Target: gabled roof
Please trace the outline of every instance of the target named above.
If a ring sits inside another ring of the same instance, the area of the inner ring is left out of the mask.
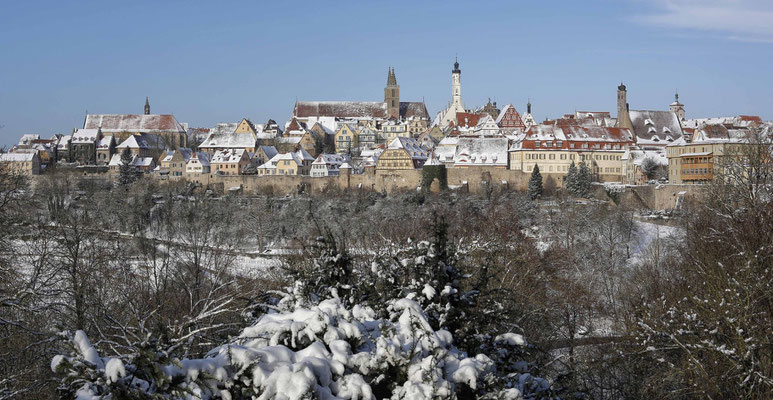
[[[76,131],[72,136],[72,143],[81,144],[88,143],[92,143],[96,144],[96,142],[101,135],[100,128],[92,129],[81,128],[76,130]]]
[[[241,148],[255,148],[255,139],[252,133],[236,133],[234,132],[238,126],[238,123],[219,123],[210,133],[198,148],[232,149]]]
[[[246,153],[246,149],[228,149],[226,150],[219,150],[215,152],[210,162],[213,164],[218,163],[222,164],[227,163],[236,163],[240,162],[243,157]]]
[[[683,134],[679,120],[675,112],[667,111],[639,110],[630,110],[629,114],[634,133],[638,141],[646,143],[656,143],[658,142],[667,143],[675,140]]]
[[[160,161],[167,162],[171,161],[175,154],[178,153],[183,157],[184,162],[188,162],[194,153],[190,148],[178,148],[177,150],[173,150],[165,152],[165,157]]]
[[[456,115],[457,126],[462,127],[473,127],[477,125],[480,118],[484,115],[489,115],[487,114],[478,114],[463,112],[457,112]]]
[[[516,128],[520,128],[525,129],[526,127],[522,120],[520,115],[516,109],[512,104],[506,104],[501,111],[498,116],[495,122],[499,127]]]
[[[416,159],[420,160],[428,158],[428,152],[422,147],[421,147],[420,143],[413,138],[397,137],[389,144],[388,149],[404,149],[411,155],[412,159]]]
[[[387,118],[387,107],[385,102],[367,102],[345,101],[297,101],[292,112],[294,117],[304,118],[318,116],[327,116],[341,118]]]
[[[503,138],[460,138],[457,145],[454,160],[454,166],[506,166],[508,162],[508,139]]]
[[[348,161],[348,157],[342,155],[336,154],[329,154],[323,153],[318,156],[311,165],[327,165],[328,168],[334,170],[338,168],[342,164]]]
[[[293,153],[302,161],[314,161],[314,157],[313,157],[304,149],[303,148],[299,148],[298,150]]]
[[[524,139],[538,141],[581,141],[604,142],[616,143],[617,142],[632,142],[634,139],[632,133],[626,128],[591,126],[585,126],[570,124],[538,124],[530,127],[526,133]]]
[[[0,162],[24,162],[33,161],[37,155],[37,152],[15,152],[11,153],[6,153],[0,154]]]
[[[154,161],[152,157],[139,157],[135,155],[132,155],[132,160],[129,165],[137,167],[149,167],[153,165]],[[108,165],[111,166],[118,166],[122,165],[121,158],[121,154],[117,153],[112,155],[112,157]]]
[[[401,118],[406,119],[410,119],[429,120],[429,115],[424,102],[399,102],[399,114]]]
[[[18,143],[19,146],[28,145],[32,144],[33,141],[41,139],[39,134],[24,134],[20,139]]]
[[[106,136],[99,140],[97,147],[99,149],[105,149],[109,148],[110,144],[114,142],[114,138],[111,134],[111,136]]]
[[[278,150],[273,146],[268,146],[264,145],[258,147],[263,151],[267,158],[271,158],[278,154]]]
[[[122,149],[126,148],[133,149],[162,149],[166,147],[162,138],[157,135],[143,133],[138,135],[131,135],[117,146],[117,149]]]
[[[180,133],[185,133],[183,126],[177,121],[173,115],[161,115],[151,114],[147,115],[139,114],[87,114],[84,124],[84,128],[89,129],[94,129],[101,128],[104,133],[128,132],[165,133],[173,132]]]
[[[57,144],[57,148],[60,149],[66,149],[70,145],[72,138],[70,135],[65,135],[61,137],[60,137]]]
[[[210,158],[208,153],[204,152],[193,152],[190,158],[186,160],[186,164],[194,160],[199,162],[202,166],[209,166],[210,164]]]

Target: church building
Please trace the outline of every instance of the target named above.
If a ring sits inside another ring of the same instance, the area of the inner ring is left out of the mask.
[[[429,126],[430,118],[424,102],[410,102],[400,101],[400,88],[397,82],[394,68],[388,68],[387,84],[384,90],[384,102],[340,101],[296,101],[292,116],[300,122],[306,123],[325,120],[346,121],[357,121],[370,128],[375,120],[379,124],[387,120],[401,121],[407,123],[412,134],[424,131]],[[378,129],[377,125],[372,127]]]
[[[104,136],[114,136],[117,143],[122,142],[132,135],[145,133],[160,136],[166,144],[172,148],[187,147],[187,134],[185,128],[170,114],[151,114],[149,102],[146,97],[143,114],[86,114],[83,129],[100,129]]]

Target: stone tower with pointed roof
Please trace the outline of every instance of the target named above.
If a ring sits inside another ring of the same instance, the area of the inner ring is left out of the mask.
[[[388,70],[388,76],[384,94],[384,101],[387,106],[387,111],[388,117],[396,119],[400,117],[400,97],[399,93],[400,89],[396,81],[396,76],[394,70],[391,66]]]
[[[144,107],[144,113],[145,115],[149,115],[150,113],[150,108],[149,101],[148,97],[146,97],[146,101]]]
[[[670,111],[676,113],[677,116],[680,122],[685,120],[685,114],[684,105],[679,102],[679,96],[677,91],[675,94],[675,102],[671,103],[669,107]]]

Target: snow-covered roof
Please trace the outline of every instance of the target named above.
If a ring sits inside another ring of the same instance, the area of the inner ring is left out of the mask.
[[[72,135],[64,135],[59,138],[57,142],[57,148],[61,150],[66,149],[70,144],[72,139]]]
[[[454,158],[454,166],[506,166],[508,162],[508,140],[505,138],[460,138],[456,148],[456,152]]]
[[[37,153],[35,152],[15,152],[11,153],[6,153],[0,154],[0,162],[22,162],[33,161]]]
[[[311,156],[305,149],[301,148],[300,148],[295,152],[294,152],[298,158],[302,161],[314,161],[314,157]]]
[[[132,160],[129,165],[139,167],[149,167],[153,165],[154,161],[152,157],[139,157],[135,155],[132,155]],[[121,154],[116,152],[112,157],[108,165],[111,166],[118,166],[122,165],[121,158]]]
[[[30,145],[34,140],[39,140],[41,135],[37,134],[23,134],[18,143],[19,147],[20,146]]]
[[[342,118],[360,118],[364,117],[377,118],[387,118],[387,105],[383,102],[368,102],[346,101],[297,101],[293,110],[293,116],[301,118],[324,116]]]
[[[328,154],[324,153],[319,155],[314,161],[312,165],[332,164],[339,165],[347,161],[347,157],[337,154]]]
[[[225,150],[219,150],[215,152],[210,162],[213,164],[217,164],[238,163],[246,153],[246,149],[227,149]]]
[[[419,160],[428,159],[428,153],[420,144],[416,139],[403,137],[396,138],[389,144],[388,149],[404,149],[411,155],[412,159]]]
[[[177,150],[173,150],[165,152],[165,157],[160,161],[165,162],[170,162],[176,153],[180,153],[183,158],[184,162],[186,162],[193,156],[193,151],[189,148],[178,148]]]
[[[238,126],[238,123],[219,123],[209,134],[199,147],[202,148],[218,148],[222,149],[251,148],[255,148],[255,139],[251,133],[236,133],[234,132]]]
[[[748,141],[752,134],[748,128],[728,128],[727,126],[720,124],[708,124],[702,126],[700,129],[695,131],[692,142],[693,144],[724,143],[744,143]]]
[[[682,130],[681,125],[676,113],[669,111],[637,110],[630,110],[629,114],[634,133],[637,138],[637,142],[650,144],[659,143],[664,144],[672,141],[682,136]]]
[[[185,133],[183,126],[177,121],[173,115],[141,114],[87,114],[84,124],[84,128],[89,129],[94,129],[101,128],[103,132],[107,133],[128,132],[162,133],[176,132],[174,133]]]
[[[113,140],[113,136],[106,136],[99,140],[97,147],[99,149],[105,149],[109,148],[110,145]]]
[[[89,143],[96,143],[101,134],[99,128],[93,129],[88,129],[82,128],[77,130],[72,136],[72,143],[82,144]]]
[[[205,152],[194,152],[189,159],[186,160],[188,163],[192,161],[197,162],[203,166],[208,166],[210,165],[210,161],[209,154]]]
[[[449,146],[456,146],[458,142],[459,138],[458,136],[448,136],[441,139],[442,140],[438,143],[438,147]]]
[[[631,159],[634,165],[641,166],[645,159],[651,159],[655,161],[658,165],[663,166],[668,166],[668,160],[666,156],[665,151],[661,150],[641,150],[636,149],[632,150],[627,150],[622,157],[624,160]]]
[[[527,132],[524,139],[538,141],[581,141],[608,142],[612,143],[633,141],[633,135],[629,130],[624,128],[608,127],[568,124],[543,124],[531,126]]]
[[[137,134],[131,135],[117,146],[117,149],[122,149],[126,148],[133,149],[160,149],[166,147],[164,141],[159,135],[143,133],[138,135]]]

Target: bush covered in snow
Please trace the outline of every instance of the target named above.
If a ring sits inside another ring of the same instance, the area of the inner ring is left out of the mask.
[[[463,289],[462,281],[469,277],[453,266],[454,254],[446,242],[444,225],[436,223],[433,241],[401,245],[392,256],[378,255],[368,263],[358,264],[329,237],[320,240],[319,254],[310,268],[294,273],[294,283],[262,308],[266,311],[254,324],[243,329],[240,335],[214,348],[202,359],[171,358],[149,338],[138,345],[135,353],[124,359],[101,357],[82,331],[67,335],[70,351],[53,359],[52,368],[61,378],[60,394],[67,397],[98,398],[311,399],[407,399],[474,398],[497,399],[548,398],[552,396],[548,382],[531,374],[531,365],[523,359],[528,346],[522,335],[510,332],[490,332],[477,335],[477,354],[469,354],[458,347],[455,332],[467,333],[465,324],[476,319],[471,314],[479,289]]]

